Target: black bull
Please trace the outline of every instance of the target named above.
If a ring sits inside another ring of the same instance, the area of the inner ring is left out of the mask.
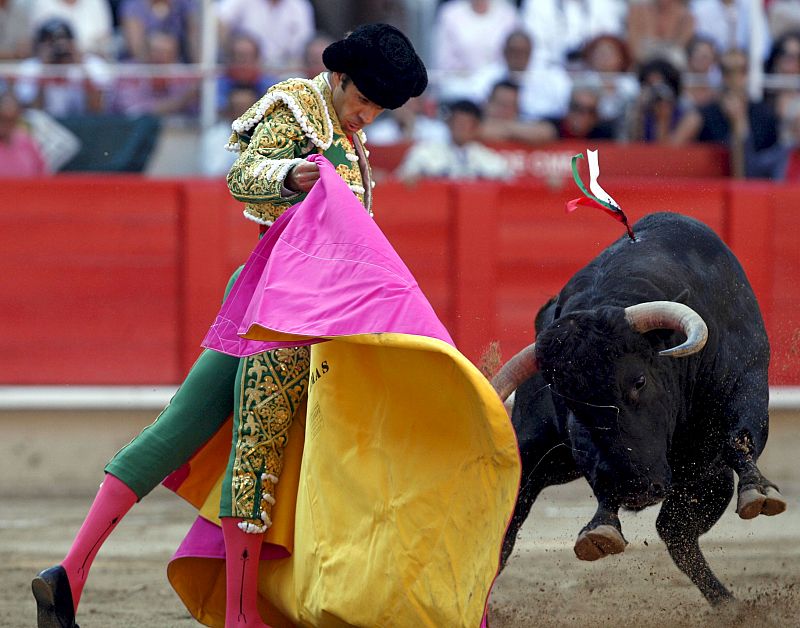
[[[521,493],[503,546],[503,565],[512,551],[517,534],[542,488],[586,477],[599,504],[595,515],[579,534],[574,549],[579,559],[592,560],[623,551],[626,544],[618,516],[619,508],[638,510],[663,501],[656,523],[657,530],[676,565],[685,572],[712,605],[734,597],[710,570],[697,540],[717,522],[734,494],[734,471],[738,477],[737,513],[743,518],[777,514],[787,507],[777,489],[755,466],[767,440],[769,343],[756,299],[738,260],[713,231],[696,220],[676,214],[658,213],[647,216],[635,224],[636,241],[622,237],[576,274],[536,317],[536,342],[507,363],[493,381],[502,397],[516,388],[512,417],[522,457]]]

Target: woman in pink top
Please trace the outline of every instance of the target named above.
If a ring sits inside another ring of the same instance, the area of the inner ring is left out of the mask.
[[[37,143],[21,124],[21,109],[19,104],[10,92],[0,94],[0,177],[35,177],[49,174],[48,168]]]

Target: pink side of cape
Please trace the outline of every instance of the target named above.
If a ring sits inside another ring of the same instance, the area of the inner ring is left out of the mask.
[[[194,558],[225,559],[225,549],[224,540],[221,529],[218,525],[212,523],[201,517],[197,517],[192,526],[173,556],[171,561],[182,558]],[[263,543],[259,560],[273,560],[286,558],[290,555],[285,548],[267,543]]]
[[[410,272],[329,161],[318,154],[308,158],[320,166],[320,178],[304,201],[286,210],[258,243],[203,342],[204,347],[235,356],[252,355],[272,348],[317,342],[326,337],[388,332],[427,336],[454,344]],[[247,340],[241,337],[254,325],[276,331],[316,338],[303,342],[270,342]]]

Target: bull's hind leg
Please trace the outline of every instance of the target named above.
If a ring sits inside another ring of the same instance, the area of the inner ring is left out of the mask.
[[[733,599],[731,592],[719,581],[710,568],[700,548],[698,539],[718,521],[733,496],[733,475],[730,469],[723,469],[718,475],[693,484],[676,486],[664,502],[656,522],[656,528],[677,567],[687,575],[713,606]]]
[[[749,432],[744,430],[735,436],[726,448],[725,455],[726,461],[737,474],[739,479],[738,484],[737,513],[741,519],[751,519],[761,514],[771,516],[779,514],[786,510],[787,503],[780,493],[777,486],[765,477],[758,468],[756,464],[757,456],[760,450],[754,442]]]

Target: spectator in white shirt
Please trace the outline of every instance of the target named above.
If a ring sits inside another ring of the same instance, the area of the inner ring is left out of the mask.
[[[385,112],[375,121],[365,128],[370,145],[376,146],[397,144],[407,142],[436,141],[447,141],[450,135],[447,125],[438,115],[436,101],[423,95],[416,98],[412,98],[403,105],[397,109]]]
[[[524,26],[532,33],[537,55],[542,55],[545,59],[566,65],[576,58],[584,44],[593,37],[603,33],[624,36],[625,23],[627,12],[627,4],[625,0],[522,0],[521,13]]]
[[[40,26],[49,20],[57,18],[66,21],[72,30],[78,52],[82,54],[93,54],[108,59],[114,58],[113,41],[113,23],[109,0],[31,0],[31,23],[34,35]]]
[[[19,62],[19,77],[14,86],[16,96],[23,106],[41,108],[54,117],[61,117],[101,112],[105,105],[105,97],[112,80],[108,66],[100,57],[90,54],[81,54],[77,48],[71,26],[63,20],[53,19],[41,25],[34,41],[36,56]],[[45,66],[55,66],[56,73],[48,73]]]
[[[536,120],[553,117],[559,117],[565,113],[571,89],[572,81],[563,66],[540,59],[533,54],[533,43],[531,37],[525,30],[515,29],[507,37],[504,43],[502,61],[487,66],[476,73],[473,85],[472,99],[481,103],[486,103],[495,85],[504,80],[511,81],[519,86],[520,117],[524,120]]]
[[[763,3],[755,3],[750,0],[693,0],[691,6],[695,19],[695,34],[708,37],[714,41],[720,54],[730,50],[738,49],[749,50],[752,43],[758,45],[758,53],[762,60],[766,59],[772,44],[766,15]]]
[[[506,0],[451,0],[440,6],[433,29],[433,72],[438,98],[443,102],[473,98],[475,74],[490,65],[502,63],[502,51],[507,35],[519,25],[517,9]]]
[[[259,41],[263,59],[269,73],[279,77],[294,76],[303,71],[305,45],[314,36],[315,28],[313,6],[309,0],[220,0],[218,7],[218,16],[221,28],[223,46],[230,32],[238,30],[251,34]]]
[[[411,148],[398,169],[397,176],[408,182],[413,182],[421,178],[479,179],[508,179],[511,173],[506,160],[502,155],[480,143],[479,138],[482,113],[477,105],[469,101],[456,101],[450,107],[447,121],[450,132],[450,139],[446,142],[429,141],[416,144]]]
[[[30,9],[28,0],[0,0],[0,62],[18,60],[30,56],[32,38],[30,24]]]

